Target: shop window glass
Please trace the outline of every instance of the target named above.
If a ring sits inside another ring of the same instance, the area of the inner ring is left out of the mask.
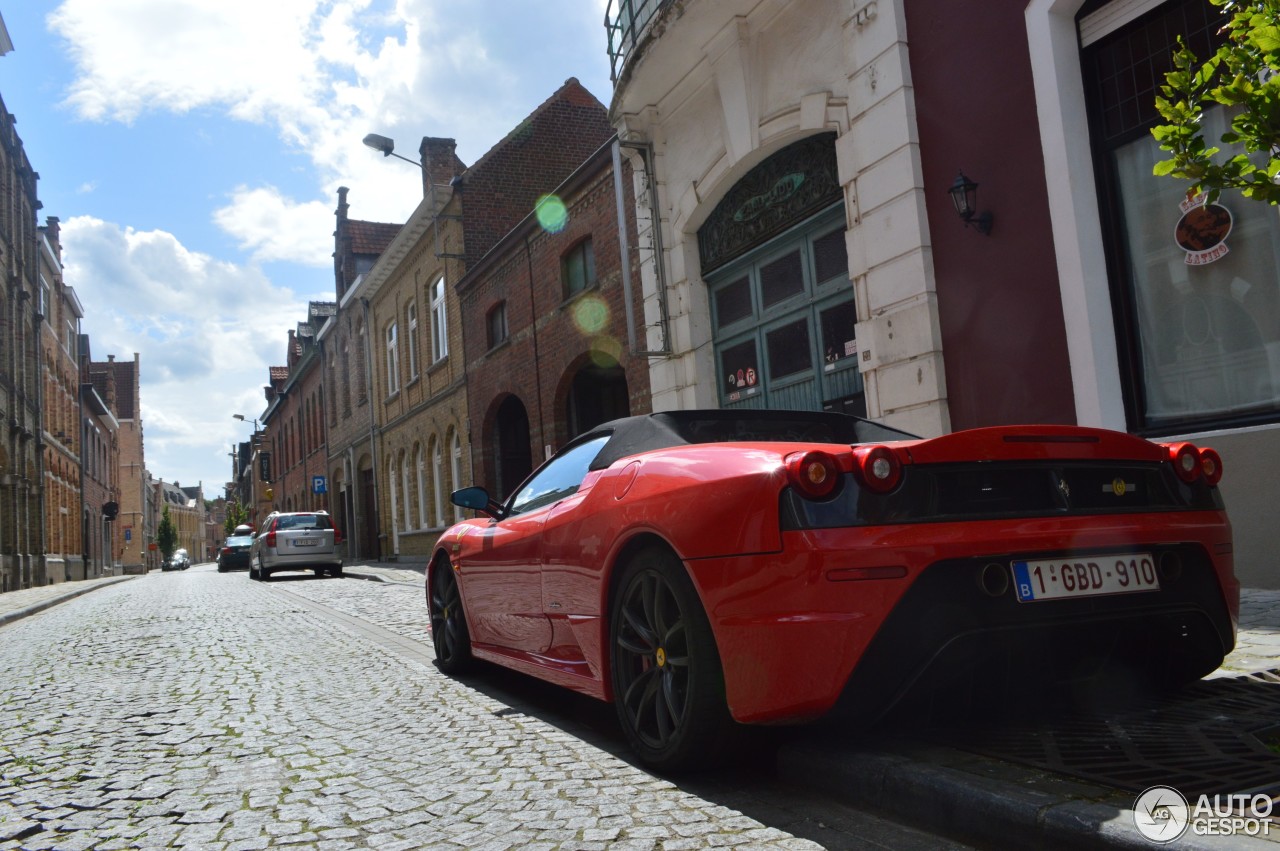
[[[800,252],[795,251],[760,267],[760,284],[763,308],[768,308],[792,296],[803,293],[805,289]]]
[[[722,373],[726,393],[747,391],[759,385],[759,373],[756,341],[752,339],[723,349],[721,356]]]
[[[816,281],[821,284],[839,276],[847,283],[849,272],[844,228],[842,227],[815,240],[813,244],[815,275]]]
[[[808,322],[805,318],[765,333],[769,365],[769,375],[772,380],[812,369],[812,360]]]
[[[1146,426],[1161,427],[1184,421],[1280,409],[1280,223],[1274,207],[1246,199],[1237,192],[1224,192],[1215,205],[1207,206],[1185,198],[1185,183],[1151,176],[1154,163],[1167,155],[1147,135],[1112,151],[1128,247],[1131,294],[1138,343]],[[1223,109],[1205,114],[1205,135],[1216,140],[1228,127]]]
[[[723,328],[752,315],[751,294],[749,279],[745,275],[737,280],[718,289],[715,294],[715,300],[717,323],[717,328]]]
[[[825,367],[829,369],[848,358],[853,358],[856,354],[855,326],[857,320],[855,303],[851,300],[821,311],[820,318]]]

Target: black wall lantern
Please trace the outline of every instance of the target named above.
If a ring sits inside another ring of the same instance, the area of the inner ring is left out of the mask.
[[[976,201],[978,184],[968,178],[960,171],[949,190],[957,214],[964,222],[966,227],[971,225],[984,235],[989,235],[992,229],[993,215],[989,212],[978,213]]]

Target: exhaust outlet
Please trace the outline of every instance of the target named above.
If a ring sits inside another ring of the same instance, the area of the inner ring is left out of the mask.
[[[992,562],[986,565],[980,569],[977,578],[979,587],[990,597],[1000,597],[1007,593],[1010,586],[1010,579],[1008,571],[1004,565]]]

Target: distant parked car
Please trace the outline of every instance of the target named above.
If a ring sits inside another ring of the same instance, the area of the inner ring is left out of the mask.
[[[163,562],[162,567],[162,571],[178,571],[185,570],[189,565],[189,560],[176,552]]]
[[[181,569],[186,569],[190,566],[191,562],[188,551],[184,548],[180,548],[175,551],[174,556],[181,564]]]
[[[252,579],[267,580],[272,573],[284,570],[314,570],[317,576],[322,576],[327,572],[334,576],[342,576],[342,560],[336,548],[342,541],[341,534],[334,526],[327,512],[275,512],[269,515],[263,523],[260,533],[253,538],[250,559],[250,575]]]
[[[245,535],[233,535],[228,537],[218,551],[217,560],[217,572],[226,572],[232,570],[250,570],[250,556],[253,539],[251,534]]]

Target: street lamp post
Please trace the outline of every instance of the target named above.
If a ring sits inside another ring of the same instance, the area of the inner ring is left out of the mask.
[[[382,153],[384,157],[393,156],[421,168],[423,163],[401,155],[394,152],[394,142],[391,138],[376,134],[370,133],[365,136],[362,141],[364,145]]]

